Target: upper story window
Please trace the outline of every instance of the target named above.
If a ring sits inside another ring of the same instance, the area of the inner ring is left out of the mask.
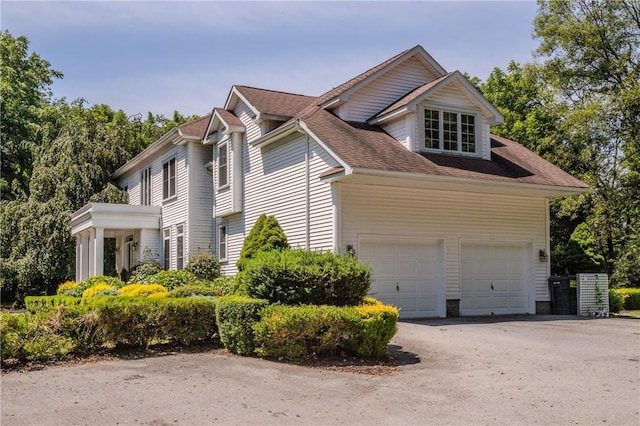
[[[151,182],[151,168],[149,167],[142,171],[140,180],[141,184],[140,199],[140,205],[151,205],[151,187],[152,189]]]
[[[229,164],[228,145],[227,141],[218,145],[218,187],[221,188],[227,186],[229,183]]]
[[[176,162],[175,158],[174,158],[163,164],[163,199],[167,199],[176,196]]]
[[[472,153],[476,153],[476,116],[474,115],[457,112],[432,109],[424,109],[424,148],[451,152]]]

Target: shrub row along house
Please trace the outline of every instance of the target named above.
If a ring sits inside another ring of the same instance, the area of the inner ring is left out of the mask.
[[[223,108],[215,108],[211,114],[174,129],[115,172],[113,176],[129,194],[129,206],[91,203],[72,214],[72,232],[77,240],[76,280],[103,273],[103,239],[116,238],[118,270],[134,266],[146,257],[155,257],[166,268],[181,269],[198,250],[211,250],[219,257],[224,274],[234,274],[242,243],[260,213],[275,215],[293,247],[351,253],[374,267],[374,282],[370,293],[382,301],[400,307],[402,318],[532,313],[548,308],[549,199],[587,192],[589,187],[515,142],[490,134],[490,126],[502,123],[504,117],[458,71],[447,72],[419,45],[395,56],[318,97],[233,85]]]

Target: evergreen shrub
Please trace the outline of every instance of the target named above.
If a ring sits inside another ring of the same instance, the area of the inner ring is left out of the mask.
[[[157,261],[149,261],[141,264],[137,266],[131,270],[129,278],[127,282],[131,284],[134,283],[143,284],[154,283],[151,281],[149,281],[149,277],[164,270]]]
[[[253,355],[255,348],[254,339],[253,324],[260,320],[260,311],[269,304],[267,300],[255,299],[239,296],[226,296],[217,299],[216,316],[216,321],[221,341],[228,350],[234,353],[244,355]]]
[[[303,250],[276,250],[259,253],[246,264],[243,278],[249,297],[266,299],[273,303],[279,303],[292,305],[304,304],[346,306],[359,304],[368,291],[371,284],[371,266],[362,264],[352,257],[326,252]]]
[[[217,258],[210,253],[202,252],[191,259],[184,269],[185,270],[195,275],[198,279],[212,281],[220,276],[220,264]]]
[[[263,213],[256,221],[249,234],[244,240],[239,259],[236,264],[239,271],[244,271],[247,262],[261,252],[266,251],[287,249],[290,247],[286,237],[275,216],[268,216]]]
[[[192,273],[185,270],[164,270],[148,277],[147,282],[154,284],[160,284],[170,291],[177,287],[193,283],[199,279]]]
[[[221,296],[220,291],[215,288],[206,285],[198,284],[193,285],[189,284],[182,286],[178,287],[169,292],[168,297],[178,298],[185,297],[198,296],[196,295],[205,296]]]

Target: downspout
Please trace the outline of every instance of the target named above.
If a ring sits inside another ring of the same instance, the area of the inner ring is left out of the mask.
[[[305,175],[306,205],[306,248],[310,250],[310,143],[309,136],[307,133],[306,140],[305,165]]]

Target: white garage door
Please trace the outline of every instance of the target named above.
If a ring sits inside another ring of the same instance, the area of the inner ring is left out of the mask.
[[[460,315],[491,315],[528,313],[528,279],[527,275],[528,265],[526,245],[515,243],[466,243],[461,246],[461,290]]]
[[[444,295],[439,291],[443,258],[439,244],[435,241],[413,240],[393,240],[391,236],[389,239],[370,239],[362,240],[359,244],[358,258],[373,265],[373,283],[369,294],[386,304],[390,304],[399,307],[401,318],[411,318],[444,316]]]

